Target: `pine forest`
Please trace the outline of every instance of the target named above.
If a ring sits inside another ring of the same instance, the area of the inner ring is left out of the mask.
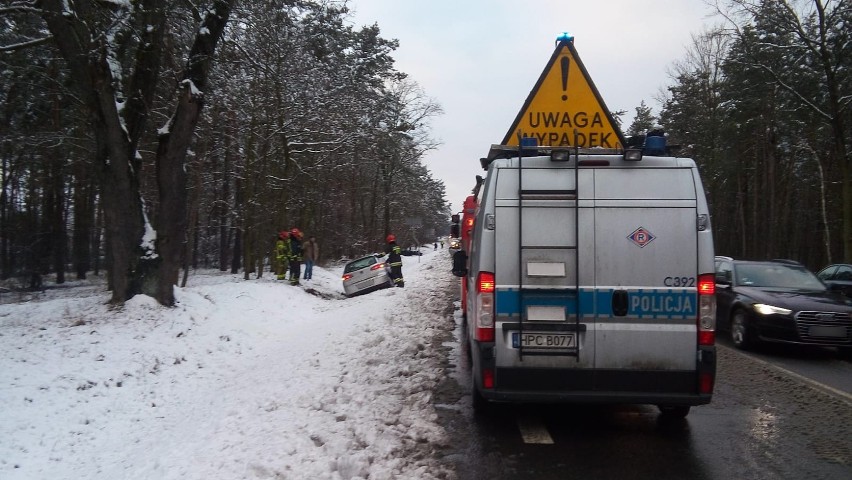
[[[269,272],[269,256],[278,231],[295,227],[322,240],[321,260],[332,260],[381,249],[384,236],[393,231],[404,245],[417,245],[449,233],[450,207],[443,182],[433,177],[423,157],[438,146],[429,122],[442,113],[441,105],[393,63],[397,40],[382,37],[379,25],[352,27],[348,1],[312,0],[97,1],[7,0],[0,2],[0,174],[0,277],[36,289],[44,282],[63,284],[68,276],[104,275],[116,305],[144,292],[164,305],[174,305],[173,285],[186,284],[193,269],[214,268],[253,278]],[[708,3],[717,11],[661,81],[656,115],[642,98],[626,134],[640,134],[660,124],[680,155],[695,158],[711,205],[716,253],[741,258],[799,260],[814,271],[830,263],[852,262],[852,108],[852,2],[824,0],[720,0]]]

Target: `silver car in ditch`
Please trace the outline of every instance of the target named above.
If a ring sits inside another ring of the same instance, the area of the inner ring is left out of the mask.
[[[370,255],[351,261],[345,265],[342,278],[344,291],[347,296],[352,296],[387,287],[393,286],[393,282],[389,274],[390,270],[383,258],[375,255]]]

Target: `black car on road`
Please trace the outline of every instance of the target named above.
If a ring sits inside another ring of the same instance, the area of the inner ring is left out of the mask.
[[[730,332],[733,343],[736,347],[745,349],[760,342],[775,342],[795,344],[840,347],[847,354],[852,352],[852,299],[830,289],[814,274],[799,263],[787,260],[759,261],[735,260],[728,257],[716,257],[717,329]]]
[[[852,264],[832,264],[820,270],[817,275],[829,288],[842,291],[847,296],[852,297]]]

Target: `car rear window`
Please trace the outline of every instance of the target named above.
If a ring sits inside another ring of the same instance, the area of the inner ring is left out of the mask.
[[[373,256],[369,256],[353,261],[346,265],[344,269],[344,273],[347,273],[365,268],[377,263],[377,259]]]

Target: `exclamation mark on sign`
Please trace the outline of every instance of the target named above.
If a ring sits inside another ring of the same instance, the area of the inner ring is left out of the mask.
[[[563,101],[567,101],[567,86],[570,61],[567,56],[562,56],[561,61],[562,86],[563,94],[561,98]]]

